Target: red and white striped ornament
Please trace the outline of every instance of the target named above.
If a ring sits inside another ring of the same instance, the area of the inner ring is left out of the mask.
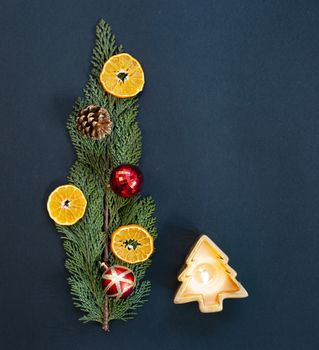
[[[102,263],[102,267],[104,270],[102,277],[102,286],[105,292],[108,297],[116,298],[117,300],[121,299],[125,299],[132,293],[134,289],[136,284],[136,280],[133,271],[126,267],[120,265],[116,265],[108,267],[106,264]]]

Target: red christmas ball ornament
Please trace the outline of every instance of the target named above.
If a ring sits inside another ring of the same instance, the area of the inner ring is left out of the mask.
[[[136,280],[133,271],[126,267],[120,265],[116,265],[109,267],[105,264],[101,264],[104,270],[102,277],[102,286],[107,296],[118,299],[125,299],[132,293],[134,289],[136,284]]]
[[[111,174],[110,183],[112,190],[117,194],[123,197],[128,198],[133,196],[140,192],[141,188],[143,184],[143,174],[136,166],[128,164],[123,164],[114,169]]]

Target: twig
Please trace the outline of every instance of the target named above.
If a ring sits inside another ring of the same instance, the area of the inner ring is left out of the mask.
[[[105,192],[104,205],[104,223],[105,241],[104,254],[103,259],[106,267],[108,265],[109,251],[108,246],[109,248],[108,230],[109,218],[108,208],[107,197],[107,188]],[[109,317],[108,300],[108,296],[105,294],[104,298],[103,311],[102,329],[107,332],[108,330],[109,332],[109,320],[108,322]],[[106,163],[107,167],[107,172],[109,168],[109,162],[108,159]]]

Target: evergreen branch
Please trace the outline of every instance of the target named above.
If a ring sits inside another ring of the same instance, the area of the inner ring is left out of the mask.
[[[108,58],[115,54],[117,49],[115,37],[111,32],[111,28],[102,18],[98,24],[96,28],[96,41],[95,46],[93,50],[91,62],[92,64],[92,74],[97,77],[100,73],[102,69],[103,65]]]
[[[150,281],[143,281],[137,285],[134,294],[125,300],[116,301],[113,299],[110,300],[110,311],[111,313],[110,320],[116,319],[120,319],[125,321],[133,318],[136,314],[138,308],[142,306],[147,299],[147,297],[150,293],[151,285]],[[138,294],[137,292],[138,289]]]
[[[117,45],[110,27],[104,20],[100,20],[96,28],[96,40],[92,55],[92,70],[87,83],[83,91],[83,97],[77,99],[67,123],[67,127],[75,150],[77,160],[71,168],[68,178],[69,182],[80,188],[84,193],[88,203],[85,216],[77,224],[70,226],[57,226],[58,231],[62,233],[63,244],[66,254],[66,260],[65,265],[70,274],[69,283],[74,305],[82,311],[84,315],[79,319],[84,322],[93,321],[103,323],[103,307],[105,296],[101,284],[101,272],[99,264],[102,258],[105,247],[105,234],[103,230],[104,218],[105,194],[108,208],[108,235],[120,226],[133,223],[141,225],[146,229],[156,238],[155,217],[154,218],[155,205],[151,197],[122,198],[109,190],[108,183],[111,169],[121,164],[128,163],[138,165],[140,160],[142,147],[141,132],[136,121],[138,107],[136,98],[124,99],[119,99],[105,93],[99,82],[99,74],[106,60],[111,56],[122,51],[122,47]],[[128,320],[134,316],[138,308],[142,306],[150,292],[150,281],[142,280],[152,260],[132,265],[121,262],[109,252],[109,264],[120,264],[131,268],[135,275],[137,282],[134,293],[128,299],[116,301],[110,298],[108,303],[109,315],[109,320],[121,319]],[[95,104],[107,109],[113,122],[113,131],[110,136],[100,141],[96,141],[82,136],[76,128],[76,118],[80,110],[90,104]]]

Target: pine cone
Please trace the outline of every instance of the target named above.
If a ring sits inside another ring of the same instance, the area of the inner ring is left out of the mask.
[[[103,138],[111,133],[112,129],[112,122],[109,115],[108,111],[106,109],[96,105],[89,105],[80,111],[76,120],[77,124],[77,129],[84,135],[92,139],[98,140]]]

